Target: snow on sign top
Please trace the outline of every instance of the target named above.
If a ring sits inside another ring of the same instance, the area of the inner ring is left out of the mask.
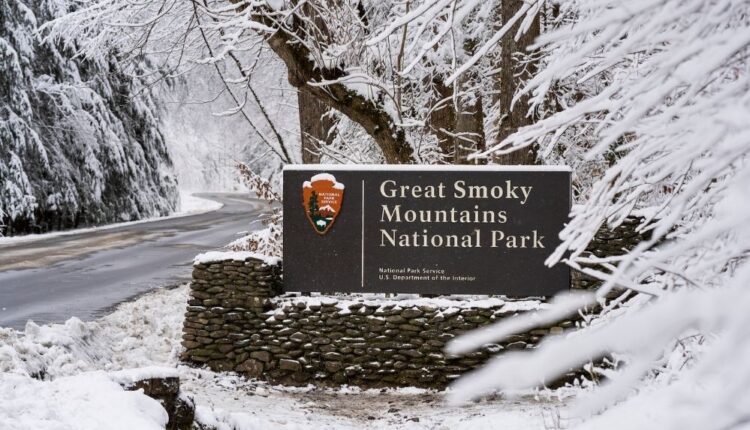
[[[338,189],[344,189],[344,184],[337,182],[336,178],[332,175],[327,173],[321,173],[313,176],[309,181],[305,181],[304,187],[311,187],[313,182],[322,181],[327,181],[333,183],[333,188]]]
[[[517,171],[540,172],[570,172],[573,170],[569,166],[559,165],[416,165],[412,164],[408,165],[360,164],[347,165],[341,164],[292,164],[284,166],[283,171],[338,171],[347,170],[370,171],[498,171],[513,172]],[[312,179],[314,181],[318,177],[326,177],[324,180],[334,181],[333,176],[326,173],[316,174]],[[309,186],[309,182],[305,185]]]

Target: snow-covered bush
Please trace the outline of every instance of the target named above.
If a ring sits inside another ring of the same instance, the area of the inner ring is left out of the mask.
[[[526,86],[525,91],[533,93],[531,109],[544,103],[561,82],[582,86],[607,74],[599,90],[577,93],[578,98],[557,112],[524,129],[488,151],[497,153],[536,143],[549,152],[556,145],[575,145],[564,132],[571,128],[587,129],[595,144],[586,153],[590,159],[614,150],[616,157],[562,233],[563,243],[547,261],[551,264],[562,260],[575,267],[599,263],[602,270],[582,269],[606,282],[593,296],[559,305],[549,317],[525,324],[540,324],[582,304],[600,301],[615,288],[628,289],[637,296],[608,305],[602,317],[583,330],[545,342],[538,351],[507,354],[455,385],[454,399],[464,399],[494,388],[514,389],[531,386],[610,352],[627,363],[622,371],[609,374],[609,381],[581,404],[583,414],[600,411],[636,392],[636,396],[589,422],[586,428],[620,428],[626,416],[627,428],[739,428],[747,425],[750,400],[750,319],[750,265],[750,205],[746,197],[750,181],[750,68],[750,4],[728,0],[660,0],[656,1],[576,0],[562,6],[569,19],[557,30],[541,36],[538,42],[546,57],[546,64]],[[653,207],[640,228],[652,237],[622,256],[596,260],[583,251],[600,224],[616,225],[635,209]],[[451,344],[450,351],[460,354],[494,338],[511,334],[524,324],[509,322],[490,330],[468,336]]]
[[[227,247],[234,251],[252,251],[270,257],[282,258],[283,250],[283,212],[277,205],[283,201],[281,195],[275,191],[271,183],[255,173],[246,165],[242,163],[238,163],[237,167],[240,179],[250,191],[255,193],[258,198],[267,202],[271,213],[263,222],[267,228],[255,231],[230,243]]]

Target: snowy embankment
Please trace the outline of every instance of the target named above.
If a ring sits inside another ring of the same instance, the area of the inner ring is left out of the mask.
[[[180,203],[178,211],[168,216],[140,219],[141,220],[110,224],[94,227],[53,232],[41,234],[31,234],[6,237],[0,236],[0,245],[7,244],[27,242],[55,237],[77,234],[95,231],[100,231],[133,225],[200,214],[217,210],[222,208],[223,204],[215,201],[199,197],[184,191],[180,191]]]
[[[208,212],[220,209],[224,205],[209,199],[198,197],[191,193],[183,190],[180,190],[180,203],[179,210],[170,217],[191,215]]]
[[[180,375],[183,392],[195,399],[197,420],[222,430],[327,428],[344,429],[359,427],[391,429],[408,428],[482,429],[486,428],[541,429],[555,421],[562,403],[554,400],[515,399],[490,399],[462,407],[444,406],[442,393],[413,389],[390,390],[328,389],[281,387],[243,378],[231,373],[219,373],[180,365],[178,361],[183,315],[189,289],[184,286],[176,289],[161,290],[120,306],[115,312],[96,321],[86,323],[74,318],[63,324],[44,326],[29,323],[23,332],[0,328],[0,421],[4,430],[51,429],[162,429],[168,418],[158,402],[138,392],[125,392],[118,383],[133,372],[165,376]],[[121,369],[140,369],[122,373]]]

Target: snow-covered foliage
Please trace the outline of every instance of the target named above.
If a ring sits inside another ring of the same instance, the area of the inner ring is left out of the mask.
[[[539,44],[546,54],[546,66],[527,84],[526,91],[533,92],[532,107],[543,105],[562,82],[573,91],[595,79],[604,84],[573,95],[560,111],[524,129],[488,151],[495,152],[537,143],[548,152],[557,145],[571,146],[566,129],[587,129],[594,143],[586,155],[591,159],[613,150],[617,156],[561,234],[564,241],[547,262],[562,260],[606,281],[595,297],[600,300],[619,287],[639,294],[629,301],[626,294],[604,309],[613,309],[582,331],[545,342],[537,352],[508,354],[456,385],[456,399],[465,398],[494,387],[513,389],[545,381],[566,370],[612,352],[628,365],[620,372],[609,373],[609,382],[582,403],[579,413],[598,412],[636,391],[639,395],[598,417],[587,428],[620,428],[623,416],[649,418],[629,428],[739,428],[747,425],[750,400],[750,337],[747,329],[750,300],[750,268],[747,259],[750,249],[750,207],[745,196],[749,187],[750,119],[750,5],[730,0],[661,0],[657,1],[577,0],[563,6],[567,18],[557,30],[541,36]],[[636,209],[657,204],[640,227],[652,236],[624,256],[596,259],[583,251],[600,224],[615,225]],[[515,328],[500,324],[495,333],[453,344],[451,351],[462,353],[495,336],[509,335]]]
[[[342,85],[349,98],[359,97],[357,104],[372,103],[366,117],[384,117],[395,136],[403,134],[413,153],[413,161],[428,164],[442,163],[449,155],[440,146],[440,139],[456,140],[464,152],[482,148],[485,134],[490,135],[499,117],[481,114],[490,111],[496,97],[493,60],[497,50],[480,58],[477,73],[447,82],[487,39],[491,39],[498,21],[499,1],[479,2],[471,0],[409,1],[305,2],[303,7],[291,1],[257,2],[213,0],[199,1],[178,0],[135,2],[128,0],[93,0],[81,9],[47,26],[48,34],[53,38],[71,35],[82,42],[77,48],[82,55],[93,58],[105,57],[105,50],[115,46],[135,60],[144,52],[159,58],[159,67],[168,67],[170,76],[177,76],[200,65],[216,69],[236,105],[231,111],[243,117],[255,140],[265,145],[266,150],[285,163],[300,160],[293,143],[284,134],[284,120],[278,120],[266,113],[272,104],[257,97],[265,89],[258,81],[259,69],[272,50],[289,65],[288,58],[322,72],[321,78],[298,83],[297,70],[289,70],[289,79],[294,85],[327,90]],[[332,162],[379,161],[383,154],[373,154],[378,127],[365,133],[362,119],[342,106],[333,105],[344,118],[337,123],[335,133],[344,136],[320,150]],[[475,117],[478,124],[467,130],[457,119],[462,114]],[[286,59],[276,48],[281,45],[303,50]],[[455,110],[455,118],[438,121],[433,117],[448,110]],[[245,110],[251,104],[258,114],[250,114]],[[355,146],[347,136],[358,136]]]
[[[289,86],[275,82],[286,75],[279,60],[269,59],[270,54],[267,49],[262,49],[261,39],[223,21],[228,15],[234,15],[237,7],[222,1],[196,2],[181,0],[170,0],[165,4],[155,1],[140,3],[117,1],[87,2],[85,6],[45,26],[45,34],[49,40],[76,40],[70,48],[87,58],[98,60],[109,58],[108,49],[117,48],[123,53],[121,62],[127,64],[137,63],[143,54],[154,60],[151,69],[143,73],[153,85],[166,78],[179,78],[187,76],[190,83],[196,73],[205,77],[208,69],[214,76],[208,81],[219,84],[205,100],[189,99],[191,103],[208,103],[220,101],[214,106],[221,116],[236,115],[240,117],[244,131],[250,139],[252,150],[257,149],[255,144],[264,145],[263,155],[255,154],[255,158],[275,157],[277,162],[291,162],[298,159],[290,155],[294,145],[289,141],[289,129],[296,135],[294,127],[287,127],[290,111],[284,104],[273,104],[264,95],[273,94],[275,98],[288,98]],[[79,4],[74,0],[63,0],[70,5]],[[292,105],[291,113],[296,113],[296,105]]]
[[[515,320],[452,345],[451,352],[463,353],[497,337],[552,320],[596,301],[605,309],[600,318],[589,319],[580,331],[546,341],[538,351],[507,353],[483,370],[458,382],[452,394],[461,400],[498,387],[512,390],[546,381],[570,368],[610,355],[626,365],[619,371],[605,371],[609,381],[578,411],[585,415],[607,409],[635,392],[634,396],[591,421],[590,428],[617,428],[625,417],[647,417],[641,428],[738,428],[747,424],[750,380],[749,294],[750,204],[745,198],[750,180],[748,153],[750,149],[750,7],[745,0],[572,0],[559,5],[539,0],[518,1],[516,14],[497,18],[501,2],[468,0],[325,2],[188,0],[96,0],[46,27],[51,40],[62,40],[94,64],[106,65],[113,46],[132,64],[140,64],[143,53],[159,60],[148,69],[167,70],[151,78],[178,77],[198,64],[214,68],[235,106],[224,113],[241,115],[254,140],[281,164],[297,160],[296,148],[259,95],[254,71],[271,49],[287,64],[291,84],[333,92],[343,86],[344,99],[366,107],[371,117],[388,117],[370,132],[352,110],[338,109],[336,138],[320,149],[323,160],[336,162],[391,161],[376,137],[406,136],[411,162],[440,163],[448,154],[440,146],[440,133],[451,135],[470,150],[480,148],[476,134],[483,134],[489,147],[475,157],[499,155],[535,144],[544,160],[567,161],[577,169],[580,203],[562,234],[563,242],[547,262],[563,261],[605,281],[595,294],[564,298],[536,321]],[[517,100],[528,94],[530,105],[515,107],[536,114],[540,120],[499,143],[491,138],[498,119],[507,113],[494,110],[497,45],[518,22],[517,39],[541,13],[546,30],[534,50],[536,70]],[[640,229],[651,237],[624,255],[602,259],[585,254],[585,247],[602,224],[614,226],[636,211],[646,215]],[[24,198],[29,181],[17,158],[9,158],[4,176],[15,179],[2,191],[18,214],[33,212],[38,200]],[[432,116],[449,105],[481,107],[484,114],[480,130],[442,129]],[[39,132],[8,117],[18,141],[42,165],[52,161]],[[233,247],[275,255],[280,253],[280,230],[272,228],[244,239]],[[28,93],[7,91],[17,111],[29,110]],[[23,41],[0,51],[4,58],[25,58]],[[24,62],[14,59],[3,76],[23,76]],[[248,187],[273,188],[252,176]],[[627,291],[614,300],[604,300],[619,290]],[[313,83],[309,71],[322,71]]]
[[[174,166],[180,189],[194,191],[247,191],[237,175],[236,166],[238,162],[246,163],[259,174],[275,183],[279,180],[282,165],[277,156],[262,143],[247,122],[246,118],[237,112],[237,105],[228,93],[223,81],[212,66],[199,65],[170,81],[170,85],[156,85],[157,96],[163,106],[162,129]],[[262,118],[259,106],[264,106],[268,117],[279,126],[278,131],[293,153],[299,153],[299,129],[296,92],[288,83],[283,65],[266,51],[256,66],[251,83],[255,89],[261,104],[247,102],[242,109],[251,118]],[[233,76],[233,69],[223,70],[223,76]],[[257,124],[267,133],[271,133],[269,125]]]
[[[176,183],[171,171],[171,164],[163,138],[159,131],[156,104],[149,89],[139,79],[128,75],[117,63],[111,49],[109,58],[84,59],[74,58],[74,51],[49,41],[41,42],[34,36],[39,26],[68,12],[59,2],[43,0],[30,2],[7,0],[0,3],[0,220],[8,233],[43,231],[116,221],[126,221],[154,215],[165,215],[173,211],[177,203]]]
[[[248,189],[255,193],[259,199],[263,200],[271,207],[271,215],[262,221],[267,227],[253,232],[230,243],[227,247],[234,251],[247,251],[273,258],[281,258],[283,254],[283,211],[277,205],[283,201],[281,195],[275,191],[273,185],[267,180],[254,173],[248,166],[239,162],[237,166],[240,178]]]

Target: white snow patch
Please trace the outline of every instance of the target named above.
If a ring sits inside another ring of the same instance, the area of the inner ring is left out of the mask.
[[[167,414],[158,401],[150,398],[140,392],[126,391],[104,372],[96,371],[58,378],[52,381],[39,381],[23,375],[6,373],[0,375],[0,425],[4,430],[99,430],[103,429],[118,430],[163,430],[168,420]]]
[[[387,297],[383,294],[342,294],[334,297],[318,295],[304,296],[282,296],[270,299],[276,304],[279,311],[286,305],[294,305],[298,303],[303,303],[308,306],[322,305],[331,306],[336,306],[342,309],[347,309],[351,305],[359,304],[381,308],[389,306],[399,309],[416,306],[427,306],[443,310],[444,315],[449,316],[454,314],[465,308],[499,308],[498,312],[517,312],[544,309],[548,306],[540,299],[535,298],[520,300],[513,300],[503,297],[498,297],[463,295],[458,295],[429,298],[413,294],[400,294],[393,297]]]
[[[167,378],[179,378],[179,373],[176,368],[171,367],[151,366],[138,368],[126,369],[109,373],[109,378],[123,386],[129,386],[135,383],[146,379]]]
[[[323,181],[333,182],[333,189],[343,190],[345,188],[343,184],[337,181],[333,175],[326,173],[320,173],[313,176],[310,181],[306,181],[303,183],[303,187],[310,188],[312,182]]]
[[[174,215],[192,215],[214,211],[222,208],[223,204],[212,200],[196,196],[189,192],[180,189],[180,206],[179,211]]]
[[[194,264],[204,264],[223,261],[244,261],[251,258],[263,261],[265,264],[270,266],[277,265],[281,262],[281,258],[268,256],[250,251],[211,251],[197,255],[194,259]]]
[[[281,10],[284,6],[284,0],[266,0],[266,3],[269,7],[275,11],[277,11]]]

